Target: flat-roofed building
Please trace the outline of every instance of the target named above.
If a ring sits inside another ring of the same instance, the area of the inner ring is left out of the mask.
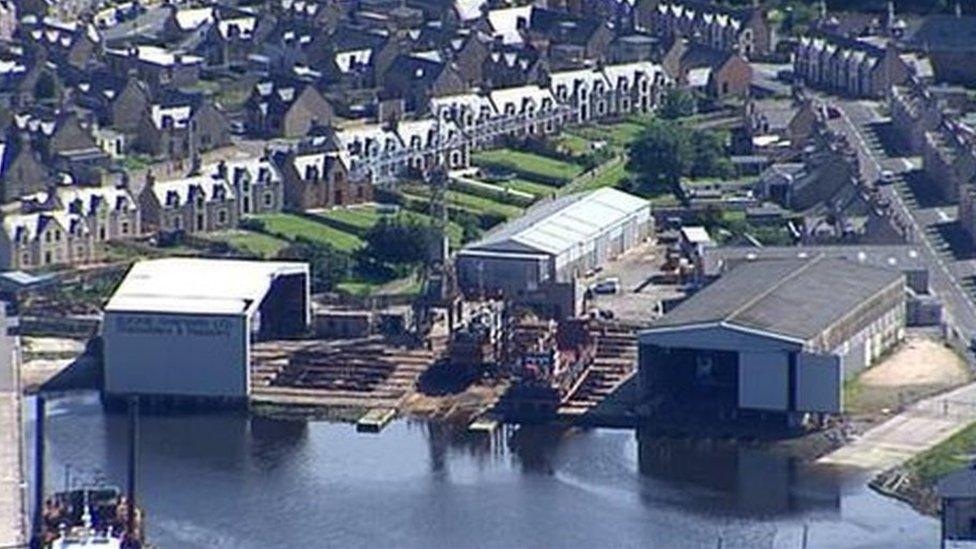
[[[841,259],[820,256],[806,259],[757,260],[737,266],[640,333],[639,364],[641,391],[653,410],[666,411],[689,407],[714,419],[742,417],[752,411],[795,419],[806,412],[835,413],[842,411],[842,381],[872,363],[903,337],[905,321],[905,281],[903,273]]]
[[[134,394],[152,397],[163,402],[197,399],[242,405],[250,393],[250,354],[252,341],[305,334],[310,324],[309,269],[306,263],[294,263],[184,258],[168,258],[137,262],[130,270],[105,307],[102,333],[104,341],[104,391],[108,398]]]

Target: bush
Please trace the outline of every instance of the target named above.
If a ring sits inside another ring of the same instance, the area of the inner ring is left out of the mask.
[[[436,229],[432,226],[409,222],[405,223],[399,220],[390,220],[383,218],[367,232],[364,238],[366,242],[366,254],[380,263],[396,265],[422,263],[428,259],[430,250],[434,248],[438,238]]]
[[[687,117],[694,115],[698,109],[698,101],[695,95],[692,91],[681,88],[670,88],[665,92],[662,102],[659,113],[662,118],[669,119],[675,119]]]
[[[317,293],[332,291],[338,283],[347,278],[352,274],[353,263],[351,255],[315,241],[299,236],[293,243],[279,252],[277,258],[287,260],[307,261],[310,266],[312,291]]]
[[[260,219],[250,217],[246,217],[241,219],[238,225],[242,229],[254,232],[266,233],[266,225],[264,221]]]

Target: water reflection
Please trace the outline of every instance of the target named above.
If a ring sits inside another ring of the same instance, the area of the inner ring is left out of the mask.
[[[666,438],[638,435],[638,462],[641,475],[654,480],[683,485],[701,490],[703,497],[685,500],[701,511],[712,512],[719,508],[721,512],[742,515],[785,515],[839,510],[844,478],[837,470],[815,467],[785,455],[781,455],[764,448],[739,445],[728,441]]]
[[[142,416],[140,496],[150,516],[149,533],[160,548],[377,547],[419,548],[604,547],[714,547],[718,538],[728,547],[795,547],[805,524],[811,524],[809,547],[920,546],[935,538],[938,523],[918,516],[900,504],[875,496],[857,480],[842,490],[840,478],[752,448],[738,448],[729,444],[653,439],[622,430],[577,430],[546,426],[502,427],[493,435],[472,435],[462,426],[416,421],[395,421],[378,435],[356,433],[354,425],[253,418],[239,413],[190,416]],[[86,396],[54,401],[49,409],[49,476],[51,489],[65,464],[104,469],[110,482],[125,484],[125,415],[103,413],[96,397]]]

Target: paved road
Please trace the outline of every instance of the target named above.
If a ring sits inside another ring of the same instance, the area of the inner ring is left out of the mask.
[[[25,541],[24,493],[22,461],[22,431],[20,419],[20,396],[13,369],[18,366],[11,360],[0,360],[0,549],[4,549],[21,546]],[[7,356],[12,355],[7,336],[1,336],[5,341],[0,342],[0,351]],[[4,320],[0,314],[0,321]]]
[[[942,299],[948,322],[957,330],[965,342],[976,336],[976,307],[973,300],[975,288],[973,277],[976,272],[976,261],[955,255],[952,244],[948,241],[955,219],[955,206],[939,200],[929,188],[927,193],[924,186],[910,185],[905,177],[917,177],[917,160],[888,155],[880,141],[878,126],[884,120],[877,112],[873,103],[861,101],[834,101],[843,115],[833,123],[835,128],[845,133],[858,152],[861,163],[862,176],[865,181],[875,181],[884,169],[896,173],[896,181],[891,185],[881,187],[882,195],[892,206],[896,218],[909,227],[909,239],[919,245],[929,267],[930,290]]]
[[[857,467],[878,472],[900,465],[916,455],[935,446],[961,430],[976,420],[976,384],[976,382],[959,388],[950,392],[923,400],[911,406],[904,412],[869,430],[853,442],[821,458],[817,463]]]

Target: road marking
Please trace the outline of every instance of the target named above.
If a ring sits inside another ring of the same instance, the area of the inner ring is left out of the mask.
[[[922,244],[928,251],[931,257],[935,259],[951,286],[954,286],[960,290],[961,295],[955,297],[960,298],[972,315],[976,318],[976,306],[962,290],[957,280],[948,269],[943,261],[921,229],[913,211],[905,206],[899,193],[896,189],[893,193],[896,203],[911,223],[914,234],[922,233],[921,240]],[[839,108],[842,118],[862,147],[859,156],[867,156],[875,168],[875,178],[882,170],[880,162],[875,158],[865,140],[859,127],[852,121],[844,108]],[[950,303],[946,303],[946,307],[950,307]]]

